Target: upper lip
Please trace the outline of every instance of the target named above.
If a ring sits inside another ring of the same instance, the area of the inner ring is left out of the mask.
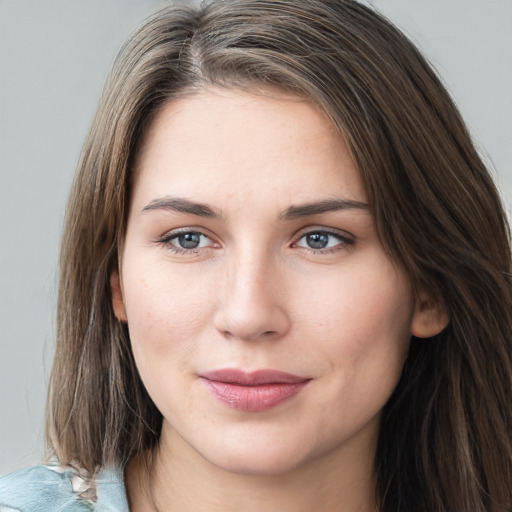
[[[264,369],[248,372],[240,369],[228,368],[201,373],[199,376],[208,380],[239,385],[246,386],[253,386],[273,384],[289,384],[305,382],[312,379],[299,376],[285,372],[271,369]]]

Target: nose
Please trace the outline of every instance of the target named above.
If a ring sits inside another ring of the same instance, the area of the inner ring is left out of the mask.
[[[290,319],[285,304],[285,296],[283,286],[283,277],[275,266],[264,254],[258,255],[254,253],[247,257],[241,254],[228,264],[223,281],[219,288],[219,305],[214,317],[214,327],[227,338],[251,341],[262,339],[277,339],[285,335],[290,327]]]

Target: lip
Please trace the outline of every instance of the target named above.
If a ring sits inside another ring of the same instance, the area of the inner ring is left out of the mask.
[[[204,373],[199,375],[213,396],[228,406],[241,411],[258,412],[267,410],[287,401],[296,395],[310,382],[311,378],[303,377],[276,370],[259,370],[252,372],[247,372],[237,369],[223,369]]]

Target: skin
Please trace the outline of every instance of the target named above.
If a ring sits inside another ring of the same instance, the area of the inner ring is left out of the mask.
[[[211,88],[167,104],[155,119],[137,156],[135,181],[119,275],[112,275],[113,305],[119,320],[128,323],[134,356],[145,386],[164,417],[161,444],[150,462],[142,456],[132,462],[125,473],[131,510],[216,511],[369,511],[375,509],[373,464],[381,410],[398,381],[412,334],[429,337],[444,328],[445,320],[437,310],[419,305],[405,276],[390,260],[379,240],[363,183],[341,137],[319,109],[307,101],[270,90],[252,93]],[[295,397],[266,411],[250,412],[233,409],[215,398],[199,376],[203,372],[224,368],[273,369],[312,379]],[[319,213],[289,208],[335,200],[345,201],[344,208]],[[207,205],[219,216],[205,216],[204,211],[176,212],[177,198]],[[183,233],[201,234],[198,248],[183,248]]]

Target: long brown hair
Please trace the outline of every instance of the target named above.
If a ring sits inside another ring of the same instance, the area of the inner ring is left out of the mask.
[[[412,44],[387,20],[353,0],[218,0],[199,7],[173,3],[152,16],[129,39],[116,60],[86,142],[69,201],[61,251],[57,350],[50,387],[47,428],[49,446],[64,464],[74,459],[90,470],[109,464],[124,466],[131,457],[158,444],[162,417],[143,387],[132,356],[127,329],[113,316],[109,278],[116,267],[123,242],[134,158],[143,132],[163,103],[209,84],[230,87],[274,86],[305,96],[323,108],[344,138],[365,181],[378,232],[386,250],[409,277],[417,293],[447,311],[452,321],[440,335],[426,340],[413,339],[401,380],[383,412],[376,462],[378,481],[376,493],[383,512],[437,511],[455,512],[512,511],[512,327],[511,265],[508,226],[496,189],[473,145],[461,117],[438,78]]]

